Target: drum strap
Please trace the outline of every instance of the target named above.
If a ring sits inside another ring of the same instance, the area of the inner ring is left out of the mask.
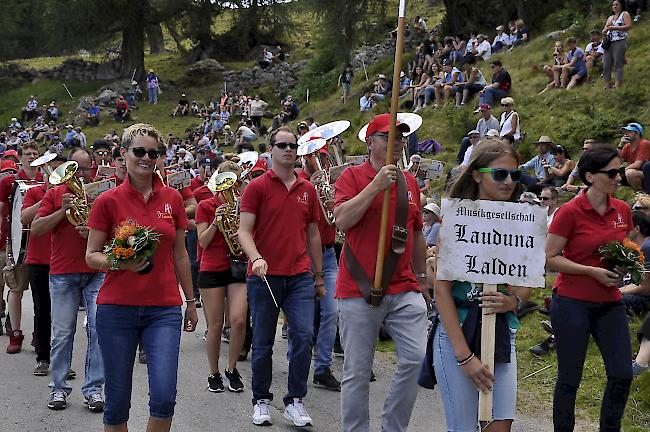
[[[398,171],[397,180],[397,199],[395,213],[395,224],[392,229],[391,246],[386,254],[382,276],[382,283],[380,289],[374,289],[372,281],[365,271],[352,251],[347,241],[344,243],[343,251],[346,268],[357,284],[362,295],[368,304],[376,307],[380,304],[383,298],[385,289],[387,288],[395,272],[398,262],[405,250],[408,237],[408,231],[406,227],[408,212],[408,190],[405,177],[403,171]]]

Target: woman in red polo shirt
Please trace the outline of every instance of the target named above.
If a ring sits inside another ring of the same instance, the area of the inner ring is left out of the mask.
[[[198,283],[200,288],[207,325],[206,349],[210,370],[208,390],[212,392],[224,392],[224,387],[222,378],[219,372],[220,338],[223,326],[226,294],[228,299],[228,310],[231,329],[229,341],[229,359],[225,374],[229,382],[228,389],[233,392],[242,392],[244,387],[239,373],[236,367],[238,358],[243,347],[247,315],[247,298],[245,277],[236,277],[231,271],[230,252],[223,235],[217,226],[215,209],[223,203],[217,194],[211,198],[200,202],[196,214],[196,219],[199,245],[203,248]],[[219,166],[217,173],[231,172],[239,176],[242,170],[236,162],[226,161]]]
[[[489,429],[499,431],[509,431],[516,414],[517,369],[516,364],[515,334],[520,325],[515,314],[519,301],[514,287],[499,284],[497,293],[482,293],[481,285],[468,282],[437,280],[435,284],[435,297],[440,319],[434,334],[434,367],[442,398],[448,430],[477,431],[478,419],[479,391],[493,390],[493,421]],[[515,201],[519,196],[522,173],[518,169],[518,154],[509,143],[500,139],[483,140],[473,153],[469,164],[450,186],[449,197],[474,200]],[[480,342],[475,338],[467,339],[466,335],[476,334],[476,325],[480,326],[481,308],[488,308],[486,313],[497,314],[497,322],[506,325],[497,325],[495,340],[496,347],[494,375],[480,362]]]
[[[97,300],[97,327],[100,351],[105,359],[106,397],[104,423],[115,430],[126,431],[130,405],[133,366],[137,345],[140,340],[148,358],[149,396],[150,415],[147,431],[169,431],[174,412],[181,327],[186,331],[193,331],[198,320],[194,302],[189,261],[185,245],[185,231],[188,221],[181,196],[177,190],[165,186],[154,172],[156,161],[164,155],[163,143],[159,132],[151,125],[135,124],[124,130],[121,152],[127,163],[127,176],[121,185],[100,195],[94,203],[88,223],[89,232],[85,262],[91,267],[108,271]],[[160,234],[158,249],[152,259],[154,270],[144,275],[136,273],[147,266],[145,260],[129,263],[120,263],[117,270],[108,270],[115,266],[102,251],[107,240],[113,236],[116,226],[128,219],[152,228]],[[178,288],[179,281],[186,299],[185,320],[181,314],[182,301]]]
[[[607,381],[601,409],[600,430],[619,431],[632,379],[631,345],[625,308],[619,288],[622,282],[621,275],[606,268],[598,253],[600,247],[610,242],[624,240],[633,228],[631,210],[625,202],[612,197],[621,182],[623,170],[617,151],[609,147],[595,147],[584,152],[578,164],[579,177],[588,188],[558,210],[549,229],[546,250],[548,269],[560,272],[554,284],[554,293],[551,304],[551,316],[556,344],[558,371],[553,404],[553,418],[555,431],[572,431],[575,423],[575,403],[590,335],[594,338],[600,350],[606,369]]]

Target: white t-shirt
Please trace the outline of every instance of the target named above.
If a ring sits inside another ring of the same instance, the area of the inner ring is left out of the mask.
[[[263,55],[263,60],[267,62],[272,62],[273,58],[273,56],[272,52],[268,51],[266,51]]]
[[[246,126],[242,126],[238,129],[238,131],[236,132],[241,133],[241,135],[247,138],[252,138],[256,137],[256,135],[251,129]]]
[[[594,51],[594,46],[593,42],[591,42],[586,46],[585,51],[586,55],[591,55]],[[605,51],[602,47],[602,43],[601,43],[595,48],[595,52],[602,54],[601,55],[605,53]]]
[[[493,42],[493,45],[497,43],[497,42],[501,42],[503,45],[510,46],[511,44],[510,38],[508,34],[504,33],[500,34],[502,35],[496,35]]]
[[[461,166],[468,166],[474,149],[474,145],[472,143],[466,150]]]
[[[486,40],[485,40],[479,44],[477,50],[479,56],[483,58],[483,60],[488,60],[491,56],[491,44]]]

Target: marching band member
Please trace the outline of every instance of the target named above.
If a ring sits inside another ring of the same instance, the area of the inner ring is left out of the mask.
[[[207,325],[206,349],[210,370],[208,390],[212,392],[224,392],[224,386],[219,370],[220,339],[224,321],[225,301],[227,295],[227,304],[230,326],[228,366],[225,370],[229,390],[233,392],[241,392],[244,388],[240,375],[236,367],[237,361],[243,346],[246,327],[247,311],[246,284],[245,275],[235,275],[231,270],[231,252],[224,237],[217,224],[217,208],[223,203],[218,193],[209,199],[201,201],[197,210],[196,218],[199,244],[203,249],[199,277],[199,284]],[[235,162],[225,161],[219,167],[218,173],[231,172],[239,176],[242,170]],[[234,190],[235,196],[239,194]]]
[[[281,307],[290,322],[289,335],[292,345],[289,356],[288,392],[284,398],[284,417],[296,426],[305,426],[313,423],[303,404],[303,398],[306,394],[313,342],[314,295],[321,298],[325,293],[322,269],[322,252],[318,224],[320,212],[316,191],[311,183],[295,176],[294,167],[298,147],[295,135],[287,127],[280,127],[271,134],[270,139],[273,168],[247,185],[240,203],[241,215],[239,241],[250,262],[247,283],[248,297],[253,320],[252,387],[254,408],[252,418],[254,425],[270,425],[272,420],[268,406],[274,395],[270,391],[272,376],[272,353],[279,311]],[[311,274],[310,258],[315,273]]]
[[[26,181],[43,182],[43,177],[37,168],[31,167],[30,163],[39,157],[38,147],[35,142],[30,142],[18,147],[18,151],[22,167],[15,176],[11,175],[3,177],[0,181],[0,213],[4,217],[0,226],[2,239],[1,243],[6,246],[8,229],[8,215],[11,210],[9,199],[16,179]],[[27,266],[19,265],[13,268],[14,281],[10,282],[6,280],[9,287],[8,302],[8,319],[12,329],[9,335],[9,342],[6,353],[14,354],[21,351],[24,338],[21,327],[23,292],[30,288],[27,276]],[[5,249],[3,245],[1,263],[3,268],[6,258]]]
[[[322,265],[326,294],[319,299],[318,309],[320,314],[315,345],[315,358],[313,382],[315,386],[331,390],[340,391],[341,385],[331,372],[332,352],[336,336],[338,309],[334,297],[338,267],[334,246],[336,237],[336,229],[334,225],[329,223],[322,213],[318,225],[321,239],[323,260]],[[325,144],[316,154],[308,154],[302,157],[303,169],[298,172],[298,177],[310,181],[315,184],[319,182],[326,181],[323,173],[330,169],[329,153]],[[323,170],[319,170],[315,158],[319,158],[320,165]],[[330,206],[334,203],[329,202],[325,204]]]
[[[347,168],[336,181],[334,211],[337,227],[346,234],[337,281],[336,296],[339,300],[340,325],[341,337],[345,355],[341,403],[342,431],[369,431],[369,385],[377,335],[383,325],[397,345],[397,368],[387,395],[382,416],[382,431],[406,431],[417,394],[417,377],[425,348],[427,307],[422,295],[426,293],[425,249],[418,183],[410,173],[403,173],[394,165],[385,165],[390,125],[390,114],[382,114],[373,118],[368,126],[365,138],[371,157],[364,164]],[[366,303],[375,270],[383,193],[389,187],[391,191],[388,227],[398,223],[399,218],[405,220],[404,228],[408,231],[403,254],[397,255],[394,273],[386,288],[383,301],[379,307],[373,308]],[[394,159],[398,161],[405,143],[402,133],[410,131],[408,124],[397,122],[398,133],[394,148]],[[403,194],[397,192],[396,182],[404,187]]]
[[[82,299],[86,309],[88,346],[86,356],[85,380],[82,389],[84,401],[92,412],[102,412],[104,404],[102,389],[104,382],[104,366],[97,342],[96,321],[96,301],[100,286],[104,279],[104,273],[87,266],[85,260],[86,241],[89,229],[82,225],[74,227],[65,216],[75,196],[65,183],[46,191],[31,227],[31,235],[42,236],[51,231],[52,241],[49,280],[50,289],[52,329],[51,366],[53,380],[50,386],[52,390],[48,402],[48,408],[55,410],[66,409],[68,396],[72,390],[66,379],[68,374],[72,358],[72,349],[76,327],[78,308]],[[70,151],[68,159],[77,162],[78,168],[75,178],[90,178],[92,167],[92,157],[86,148],[76,148]]]
[[[30,234],[25,262],[28,270],[28,281],[31,286],[34,306],[34,325],[36,360],[37,364],[33,374],[37,376],[45,376],[49,374],[51,341],[51,306],[49,288],[49,279],[51,244],[51,231],[40,236]],[[29,226],[33,220],[41,204],[43,198],[50,185],[46,183],[31,188],[26,192],[20,217],[23,226]],[[62,156],[58,156],[48,164],[53,170],[66,160]]]
[[[201,160],[200,165],[199,176],[202,175],[204,180],[195,188],[193,190],[193,195],[198,204],[203,200],[212,198],[213,194],[208,188],[206,184],[205,184],[219,166],[219,159],[213,158],[205,158]],[[193,181],[195,180],[200,177],[195,177]],[[200,262],[200,256],[199,259]]]
[[[100,180],[110,175],[110,169],[112,166],[112,157],[111,146],[106,140],[101,139],[95,141],[92,147],[94,160],[92,166],[92,171],[90,179],[87,182],[95,180]]]
[[[115,167],[115,172],[107,178],[115,180],[117,186],[122,184],[127,174],[126,159],[121,155],[120,148],[115,148],[112,153],[113,158]]]
[[[150,387],[148,431],[169,431],[175,406],[178,362],[181,330],[193,332],[198,320],[194,302],[189,262],[185,244],[185,231],[188,221],[182,199],[177,191],[164,185],[154,173],[156,162],[164,157],[164,146],[160,133],[151,125],[135,124],[124,130],[121,153],[126,160],[128,174],[121,186],[103,193],[94,203],[88,224],[90,229],[85,259],[89,266],[98,270],[106,270],[115,266],[103,252],[104,245],[119,224],[130,219],[141,225],[150,227],[160,234],[158,248],[152,259],[154,270],[144,275],[136,273],[148,266],[144,259],[133,262],[118,262],[118,269],[109,271],[97,299],[98,332],[101,352],[110,362],[106,362],[106,405],[104,415],[105,430],[126,431],[130,405],[133,367],[136,348],[140,339],[147,354],[147,369]],[[178,288],[179,281],[186,299],[185,320],[181,313],[182,300]]]

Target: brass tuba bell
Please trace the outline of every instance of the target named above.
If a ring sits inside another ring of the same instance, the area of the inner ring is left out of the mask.
[[[83,182],[74,176],[78,169],[78,163],[74,161],[69,161],[64,163],[51,172],[49,178],[49,183],[55,186],[65,184],[75,196],[70,203],[70,207],[66,211],[66,217],[73,226],[86,225],[90,211],[90,207],[87,202],[85,192],[83,188]]]
[[[216,210],[216,220],[217,226],[224,238],[233,257],[240,257],[244,254],[240,244],[231,238],[238,232],[240,219],[238,201],[235,195],[234,188],[238,180],[237,174],[230,172],[225,172],[221,173],[217,172],[212,175],[207,184],[208,189],[215,194],[219,194],[219,198],[224,202]]]

